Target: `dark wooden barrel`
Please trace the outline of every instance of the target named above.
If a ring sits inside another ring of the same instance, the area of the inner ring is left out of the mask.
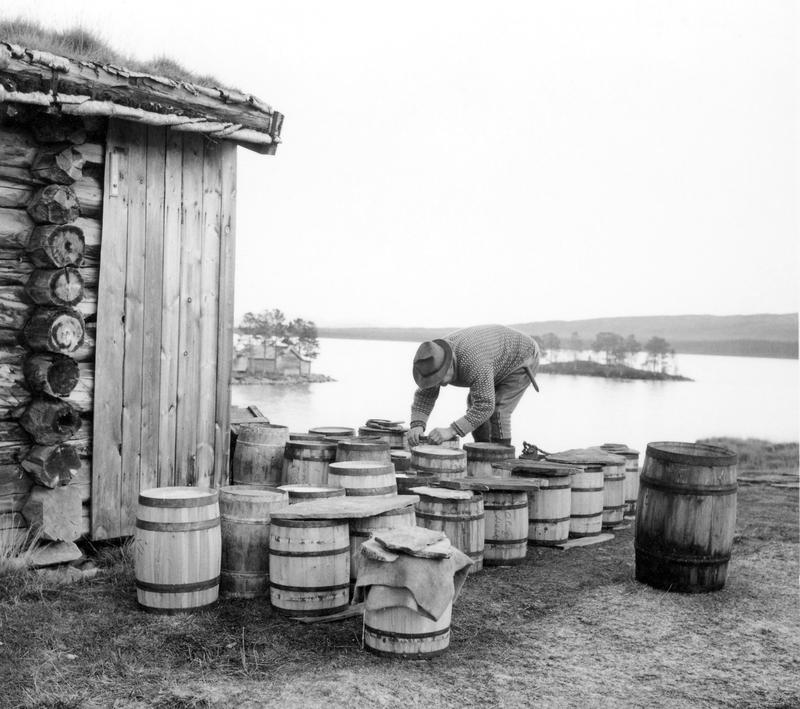
[[[336,462],[355,461],[380,461],[388,464],[391,463],[390,446],[388,442],[377,438],[355,437],[345,439],[340,439],[336,445]]]
[[[480,442],[468,442],[463,444],[463,449],[466,453],[466,476],[471,477],[493,476],[492,466],[501,462],[514,459],[515,455],[515,446],[494,443]]]
[[[281,483],[285,444],[289,441],[289,427],[262,422],[242,423],[239,428],[233,460],[231,482],[236,485],[267,485],[276,486]]]
[[[737,488],[736,471],[737,455],[729,449],[701,444],[674,442],[657,442],[648,444],[641,477],[636,516],[635,543],[636,579],[658,589],[690,593],[718,591],[724,587],[732,548],[736,520]]]
[[[324,440],[291,440],[286,443],[283,456],[282,484],[305,484],[328,485],[328,465],[336,459],[336,442]]]

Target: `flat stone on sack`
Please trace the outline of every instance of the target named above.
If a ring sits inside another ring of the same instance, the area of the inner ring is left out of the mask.
[[[444,532],[432,530],[421,527],[401,527],[375,534],[374,539],[385,548],[393,551],[423,558],[439,559],[448,558],[452,555],[453,551],[452,545]]]

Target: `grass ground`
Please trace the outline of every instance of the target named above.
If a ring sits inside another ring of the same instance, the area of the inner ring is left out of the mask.
[[[620,530],[610,542],[566,551],[531,547],[522,566],[489,569],[468,579],[454,607],[450,648],[437,659],[415,662],[375,657],[361,648],[361,618],[308,626],[274,614],[266,601],[222,600],[213,611],[192,615],[160,616],[142,613],[137,606],[133,572],[127,547],[100,546],[92,554],[103,570],[91,582],[58,587],[29,571],[0,574],[0,706],[33,709],[127,709],[379,707],[507,707],[691,709],[709,707],[789,709],[800,706],[800,614],[798,602],[798,490],[774,485],[774,472],[759,482],[740,484],[735,544],[725,589],[712,594],[690,595],[661,592],[634,581],[633,528]],[[789,483],[798,481],[796,469],[781,474]]]

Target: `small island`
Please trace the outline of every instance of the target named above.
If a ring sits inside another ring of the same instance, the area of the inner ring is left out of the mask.
[[[689,378],[677,374],[674,362],[674,351],[666,340],[660,337],[652,337],[643,347],[632,334],[627,339],[615,333],[603,332],[598,334],[589,347],[596,356],[604,356],[605,362],[590,360],[579,358],[579,354],[585,350],[588,343],[581,341],[577,333],[573,333],[568,349],[572,352],[572,359],[568,361],[561,360],[565,355],[560,339],[554,333],[547,333],[543,336],[533,335],[539,346],[543,361],[539,369],[541,373],[599,377],[628,380],[683,381],[693,381]],[[646,355],[642,367],[632,366],[628,363],[638,362],[643,351]]]

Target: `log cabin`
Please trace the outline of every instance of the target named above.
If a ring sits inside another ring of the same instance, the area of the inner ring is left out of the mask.
[[[133,534],[139,491],[149,488],[180,485],[216,488],[227,483],[229,465],[237,147],[272,156],[279,143],[283,116],[252,95],[37,51],[0,40],[0,533],[17,534],[31,525],[46,529],[45,539],[115,539]]]

